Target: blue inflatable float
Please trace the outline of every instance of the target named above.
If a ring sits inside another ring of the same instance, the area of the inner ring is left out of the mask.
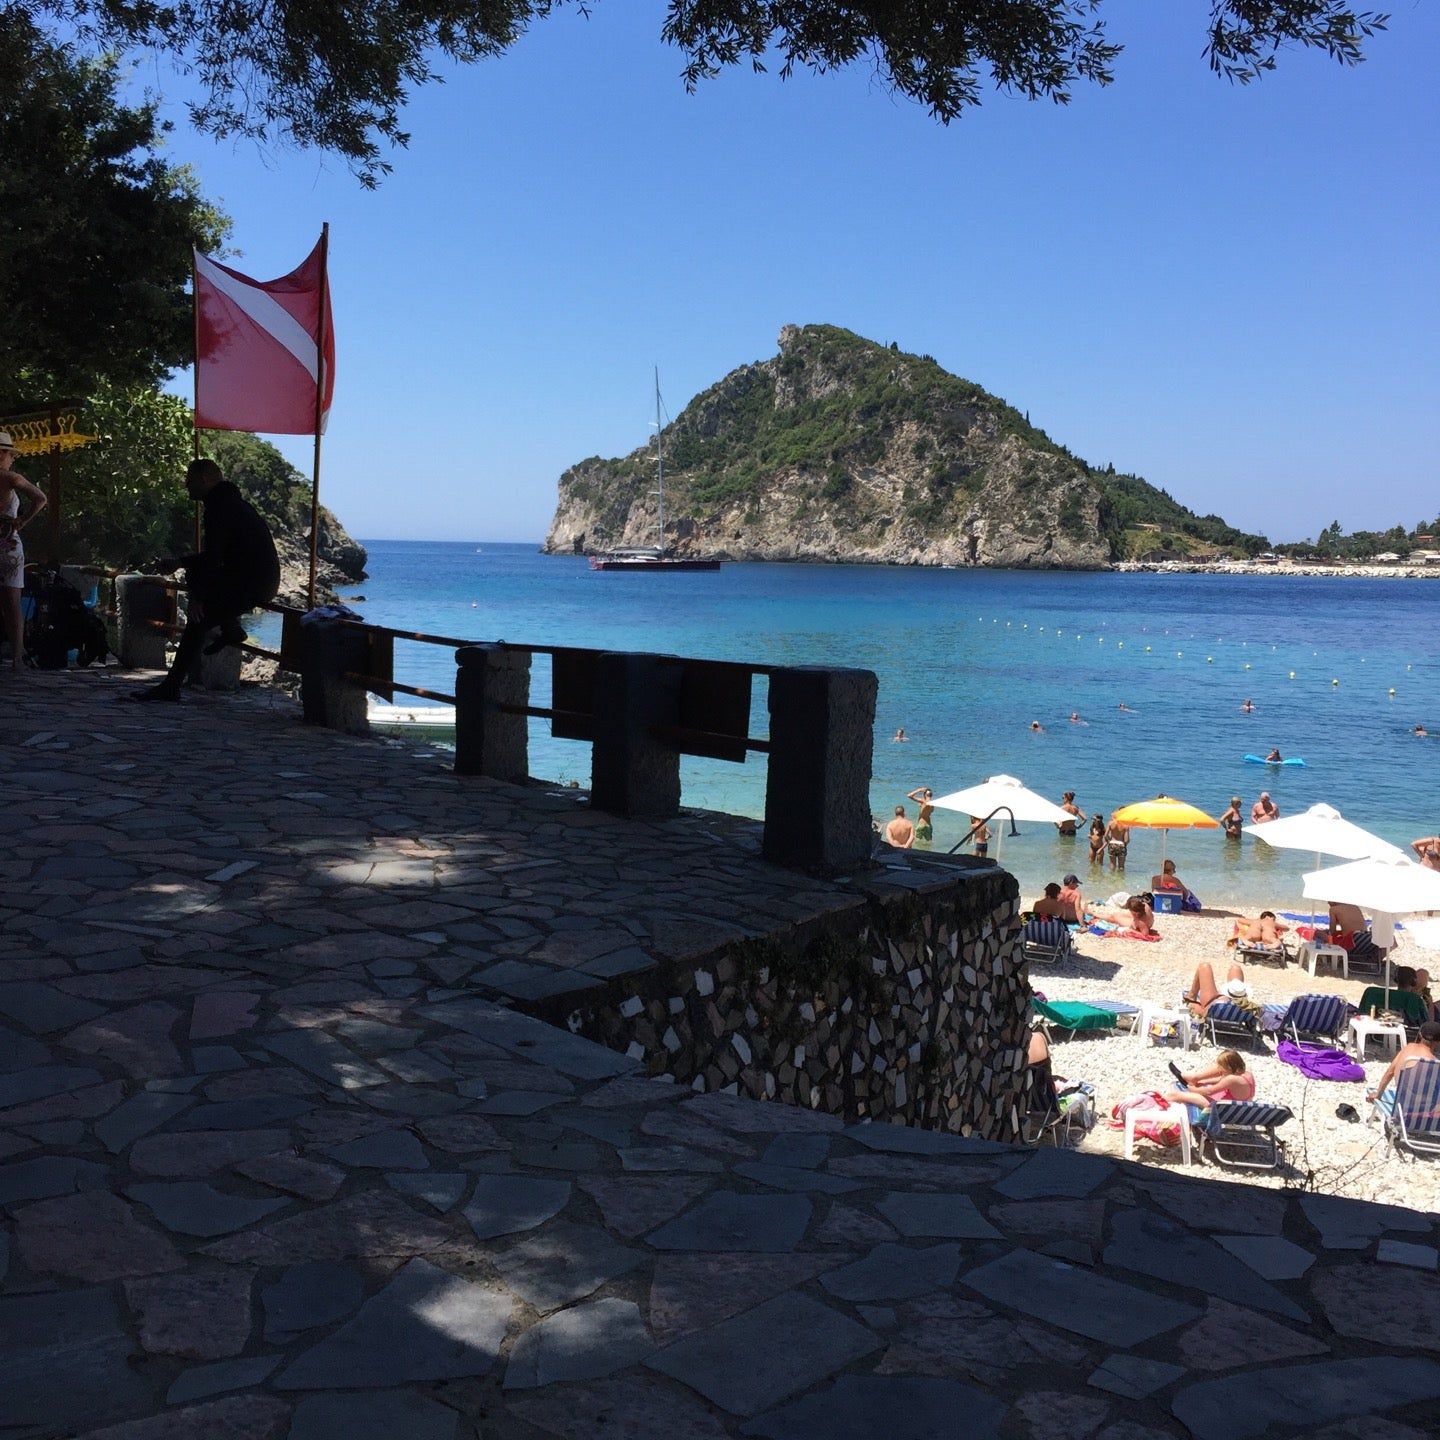
[[[1247,754],[1242,758],[1248,763],[1282,766],[1304,766],[1307,762],[1302,758],[1288,758],[1280,760],[1270,760],[1265,757],[1253,754]]]

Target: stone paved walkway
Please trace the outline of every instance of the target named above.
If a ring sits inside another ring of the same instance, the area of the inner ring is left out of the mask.
[[[1027,1151],[823,1116],[635,1078],[623,1058],[506,1008],[503,994],[546,994],[847,899],[843,891],[780,875],[741,850],[754,829],[709,817],[636,827],[589,814],[571,796],[460,781],[403,748],[306,731],[280,702],[210,699],[159,715],[113,704],[121,680],[57,676],[5,683],[0,752],[10,842],[0,868],[0,1436],[144,1440],[460,1440],[1011,1437],[1015,1440],[1241,1440],[1266,1433],[1343,1440],[1420,1440],[1440,1416],[1440,1282],[1433,1215],[1180,1178],[1093,1156]]]

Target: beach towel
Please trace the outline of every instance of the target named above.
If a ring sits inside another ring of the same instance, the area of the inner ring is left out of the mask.
[[[1165,1111],[1171,1109],[1171,1103],[1159,1092],[1151,1091],[1138,1094],[1116,1104],[1112,1109],[1111,1128],[1124,1129],[1126,1111],[1134,1109],[1142,1109],[1148,1111]],[[1180,1144],[1181,1131],[1178,1119],[1174,1121],[1156,1120],[1137,1120],[1134,1130],[1135,1134],[1167,1148],[1174,1148]]]
[[[1157,933],[1143,934],[1133,929],[1111,929],[1100,933],[1105,938],[1116,938],[1152,942],[1159,942],[1162,937]]]
[[[1362,1081],[1366,1078],[1364,1068],[1343,1052],[1311,1042],[1297,1042],[1283,1038],[1277,1045],[1277,1055],[1280,1060],[1297,1068],[1308,1078],[1339,1081]]]
[[[1081,1002],[1048,1002],[1037,995],[1032,1001],[1033,1010],[1045,1020],[1058,1027],[1075,1032],[1087,1030],[1114,1030],[1118,1024],[1115,1012]]]
[[[1202,902],[1198,898],[1193,892],[1186,891],[1182,898],[1182,906],[1185,911],[1190,912],[1200,912],[1203,908]]]

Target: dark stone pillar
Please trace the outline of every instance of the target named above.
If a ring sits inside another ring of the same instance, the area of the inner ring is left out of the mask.
[[[122,665],[130,668],[162,670],[166,668],[166,634],[149,623],[169,620],[170,598],[160,577],[126,573],[116,579],[117,620],[116,625],[116,652]]]
[[[650,726],[677,724],[682,666],[666,657],[646,654],[608,653],[599,656],[595,692],[596,715],[592,767],[592,806],[627,818],[662,819],[677,815],[680,801],[679,752],[650,736]]]
[[[492,643],[483,643],[457,649],[455,773],[480,775],[517,784],[528,779],[528,723],[526,715],[503,712],[501,705],[529,706],[531,654]]]
[[[366,673],[367,649],[363,632],[345,626],[335,621],[317,621],[301,625],[301,696],[304,721],[353,734],[368,734],[367,695],[363,686],[345,678],[345,672]]]
[[[773,672],[769,681],[770,747],[767,781],[763,854],[774,863],[802,869],[847,869],[869,859],[873,842],[868,788],[872,769],[877,680],[873,671],[794,667]]]

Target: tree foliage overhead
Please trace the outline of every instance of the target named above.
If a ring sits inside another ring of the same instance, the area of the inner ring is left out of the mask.
[[[368,185],[388,170],[380,145],[406,142],[399,114],[412,89],[434,80],[439,59],[467,64],[504,53],[530,26],[568,4],[584,12],[594,0],[224,0],[9,0],[12,5],[74,27],[108,45],[158,50],[197,76],[207,95],[192,111],[198,125],[217,134],[286,139],[343,155]],[[863,62],[871,65],[882,84],[948,122],[979,101],[985,85],[1064,103],[1078,82],[1108,84],[1121,46],[1108,35],[1101,0],[702,0],[669,0],[661,35],[684,56],[683,77],[688,88],[738,63],[825,72]],[[1208,0],[1205,53],[1214,71],[1242,84],[1274,68],[1280,50],[1294,46],[1320,49],[1344,65],[1361,61],[1364,43],[1389,17],[1342,0]]]
[[[0,348],[0,408],[11,413],[33,404],[88,395],[101,379],[119,389],[153,384],[188,358],[193,330],[188,285],[192,242],[214,250],[228,229],[228,221],[201,197],[193,174],[157,154],[165,129],[153,104],[125,105],[118,100],[118,63],[112,56],[91,60],[45,38],[21,8],[0,5],[0,263],[0,313],[5,316],[5,343]]]

